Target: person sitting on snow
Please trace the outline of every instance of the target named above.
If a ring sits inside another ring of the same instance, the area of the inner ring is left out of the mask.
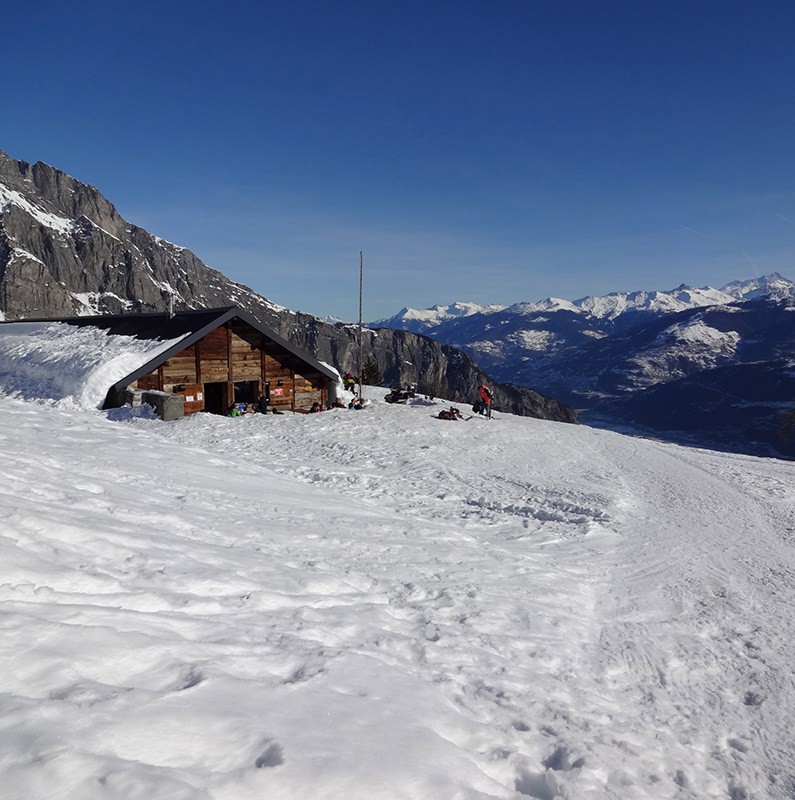
[[[448,410],[441,410],[438,414],[438,419],[449,420],[463,420],[464,418],[459,409],[455,407],[452,407]]]

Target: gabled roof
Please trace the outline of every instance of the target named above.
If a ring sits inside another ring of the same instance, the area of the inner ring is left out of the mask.
[[[238,318],[332,381],[338,380],[337,373],[291,343],[238,307],[231,306],[225,308],[176,312],[172,315],[165,313],[151,313],[85,316],[65,318],[25,319],[18,322],[58,322],[80,327],[96,327],[107,331],[112,334],[150,340],[178,340],[175,344],[117,382],[110,388],[110,392],[122,390],[139,378],[148,374],[170,358],[198,341],[212,331],[229,321]]]

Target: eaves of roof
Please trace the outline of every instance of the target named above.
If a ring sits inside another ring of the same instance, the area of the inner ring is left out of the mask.
[[[202,338],[210,332],[234,318],[238,318],[332,381],[338,380],[337,372],[323,364],[257,320],[246,311],[236,306],[179,312],[171,316],[167,313],[153,313],[85,316],[66,318],[44,318],[16,320],[16,322],[58,322],[83,327],[98,327],[112,334],[132,336],[142,339],[176,339],[175,344],[111,386],[110,392],[121,390],[139,378],[151,372],[167,360]]]
[[[238,307],[230,307],[223,309],[217,309],[218,314],[202,326],[182,337],[172,346],[111,386],[111,392],[122,390],[139,378],[148,374],[170,358],[198,341],[212,331],[234,318],[240,319],[331,380],[335,382],[338,378],[337,373],[300,349],[257,320],[247,312]]]

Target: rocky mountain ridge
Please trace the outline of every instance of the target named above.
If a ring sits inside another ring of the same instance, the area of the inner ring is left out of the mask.
[[[288,310],[202,263],[190,250],[168,242],[123,219],[112,204],[99,191],[46,164],[16,161],[0,150],[0,312],[6,320],[16,319],[167,310],[171,303],[182,309],[240,306],[281,335],[343,372],[358,370],[358,327],[341,323],[329,324],[313,316]],[[463,403],[471,403],[481,382],[495,383],[470,356],[456,348],[408,331],[366,331],[363,338],[364,361],[372,359],[388,385],[413,383],[422,390]],[[573,411],[554,399],[509,383],[494,385],[495,406],[513,413],[569,422],[577,421]]]

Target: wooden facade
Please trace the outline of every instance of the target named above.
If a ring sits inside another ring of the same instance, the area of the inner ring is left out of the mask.
[[[157,354],[108,388],[102,408],[114,408],[136,401],[136,394],[150,392],[148,400],[164,418],[175,418],[200,411],[226,414],[233,403],[256,403],[261,392],[268,401],[269,410],[307,412],[315,402],[327,407],[335,401],[339,375],[335,369],[320,362],[262,323],[252,314],[236,306],[222,308],[185,310],[174,313],[149,312],[50,319],[28,319],[28,323],[57,322],[78,327],[97,328],[111,335],[163,344]],[[131,358],[145,357],[138,347],[131,347]]]
[[[207,331],[199,339],[170,355],[155,367],[129,384],[133,389],[154,390],[183,395],[186,415],[201,411],[225,414],[232,403],[255,403],[262,392],[273,410],[307,412],[315,401],[324,406],[329,402],[329,374],[323,372],[317,363],[305,358],[259,328],[238,317],[234,317]]]

